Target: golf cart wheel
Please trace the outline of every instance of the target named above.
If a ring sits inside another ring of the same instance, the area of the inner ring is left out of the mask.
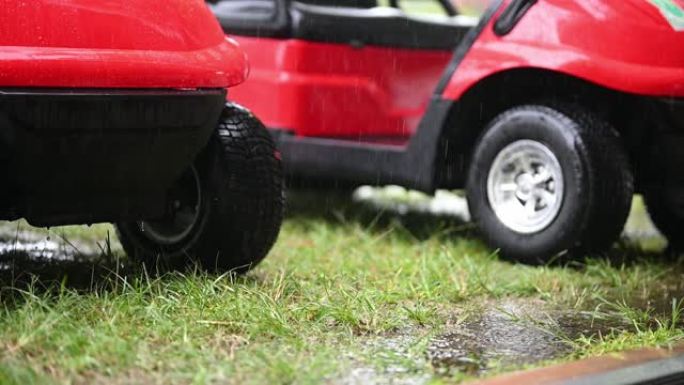
[[[680,252],[684,251],[684,188],[676,188],[664,186],[663,187],[653,188],[644,191],[643,196],[650,218],[659,231],[668,239],[668,250],[672,252]]]
[[[223,111],[217,128],[206,147],[189,170],[180,178],[167,194],[169,207],[165,219],[122,223],[117,224],[120,241],[128,255],[140,260],[152,269],[180,268],[191,263],[197,263],[208,270],[244,272],[253,267],[265,257],[275,241],[279,232],[283,214],[283,187],[281,165],[273,141],[261,122],[247,110],[234,104],[227,104]]]
[[[633,179],[625,151],[615,130],[599,118],[575,106],[558,106],[526,105],[505,111],[493,120],[482,134],[473,152],[467,180],[467,193],[469,208],[485,239],[504,256],[530,263],[544,263],[564,253],[599,252],[609,247],[619,235],[629,212],[633,190]]]

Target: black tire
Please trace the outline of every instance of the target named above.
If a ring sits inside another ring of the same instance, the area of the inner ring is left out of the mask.
[[[615,130],[604,121],[584,110],[574,106],[563,106],[525,105],[503,112],[490,123],[477,142],[470,164],[467,183],[467,199],[472,216],[487,242],[499,249],[503,256],[530,263],[545,263],[562,254],[578,255],[582,253],[599,252],[609,247],[620,234],[629,212],[633,191],[633,178],[626,153]],[[529,233],[514,230],[502,222],[493,209],[488,196],[487,183],[490,170],[498,154],[510,144],[521,140],[533,141],[544,145],[554,155],[562,172],[563,193],[556,214],[545,228]]]
[[[659,231],[668,239],[668,251],[675,253],[684,252],[684,188],[662,186],[650,188],[643,192],[644,199],[650,218]]]
[[[228,103],[222,112],[218,126],[207,146],[196,160],[190,173],[197,176],[201,199],[194,199],[192,204],[198,207],[196,219],[181,239],[168,241],[166,236],[163,243],[150,230],[169,226],[171,218],[159,221],[118,223],[117,227],[120,241],[128,255],[143,262],[151,269],[173,269],[197,263],[206,269],[220,272],[231,271],[242,273],[255,266],[268,254],[278,235],[283,215],[283,178],[279,157],[271,137],[263,125],[252,113],[240,106]],[[185,180],[189,180],[187,172]]]

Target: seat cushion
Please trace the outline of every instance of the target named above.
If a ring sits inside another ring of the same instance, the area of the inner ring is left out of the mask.
[[[298,0],[302,3],[313,5],[335,7],[360,8],[373,8],[378,6],[378,2],[375,0]]]
[[[217,18],[223,29],[226,33],[238,35],[270,37],[288,37],[290,29],[284,2],[275,0],[209,0],[207,2],[210,8]]]
[[[275,15],[276,8],[274,0],[223,0],[221,1],[212,1],[210,7],[214,13],[219,18],[224,17],[237,17],[255,20],[266,20]]]
[[[291,11],[292,17],[292,37],[304,40],[360,45],[386,46],[400,48],[446,50],[453,50],[470,28],[476,24],[477,19],[464,17],[415,17],[409,16],[399,9],[386,7],[377,7],[365,9],[346,7],[332,7],[307,4],[300,2],[293,2]]]

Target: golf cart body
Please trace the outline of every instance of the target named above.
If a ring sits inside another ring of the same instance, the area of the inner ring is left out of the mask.
[[[226,88],[241,83],[248,73],[246,58],[235,42],[225,37],[213,16],[202,1],[173,0],[161,2],[143,0],[99,1],[78,0],[65,2],[43,0],[27,1],[4,0],[0,8],[0,174],[3,187],[0,192],[0,219],[25,218],[35,225],[51,225],[159,217],[165,210],[165,193],[206,144],[225,104]]]
[[[226,30],[237,39],[248,54],[252,70],[249,84],[236,90],[237,96],[245,105],[256,106],[268,115],[263,117],[267,126],[305,136],[332,137],[357,140],[361,137],[373,141],[378,139],[401,145],[414,133],[436,84],[448,63],[457,44],[477,22],[474,17],[458,16],[451,18],[409,17],[398,8],[376,7],[376,1],[344,1],[300,2],[279,1],[245,2],[228,0],[212,6]],[[275,6],[274,25],[263,20],[237,25],[232,20],[253,11],[257,4],[265,5]],[[341,3],[355,7],[338,7]]]
[[[410,15],[400,8],[382,7],[374,1],[301,0],[253,1],[223,0],[210,5],[224,29],[239,42],[250,58],[251,79],[233,91],[232,97],[253,109],[277,135],[287,173],[305,177],[346,179],[357,183],[395,183],[427,191],[463,186],[470,151],[485,122],[510,105],[521,104],[545,97],[605,99],[600,112],[606,115],[623,103],[664,106],[667,115],[679,113],[684,90],[684,39],[682,18],[649,0],[605,1],[494,1],[480,18],[451,14],[445,7],[443,15]],[[675,11],[683,6],[674,0]]]
[[[643,193],[655,223],[673,245],[684,250],[684,120],[684,3],[680,0],[493,0],[479,19],[462,15],[447,1],[392,0],[385,6],[373,0],[261,0],[257,1],[219,0],[210,4],[224,30],[239,42],[252,61],[251,80],[236,88],[232,96],[260,114],[278,142],[286,172],[298,179],[332,181],[336,184],[396,184],[428,192],[465,187],[470,211],[485,239],[504,255],[533,262],[547,261],[561,255],[579,255],[606,250],[619,235],[628,215],[634,191]],[[408,11],[411,4],[441,10],[441,14],[418,15]]]

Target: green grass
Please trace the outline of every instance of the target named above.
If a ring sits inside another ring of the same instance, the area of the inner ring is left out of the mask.
[[[591,258],[582,263],[534,267],[503,261],[472,234],[470,227],[447,219],[417,215],[398,216],[366,210],[343,200],[295,196],[278,243],[263,264],[244,277],[210,275],[196,270],[153,277],[127,263],[116,245],[110,257],[100,260],[42,266],[27,264],[27,275],[16,272],[0,277],[0,384],[209,384],[303,384],[342,381],[353,369],[366,368],[386,379],[405,376],[433,383],[455,383],[470,376],[467,372],[434,369],[426,358],[427,343],[449,325],[474,315],[484,306],[506,300],[539,301],[549,308],[591,312],[596,319],[603,317],[619,318],[625,326],[602,333],[567,337],[574,350],[558,360],[563,361],[644,346],[668,346],[682,339],[681,302],[684,285],[682,266],[635,243],[626,243],[612,251],[608,258]],[[94,228],[68,227],[49,231],[77,241],[104,244],[112,229],[106,224]],[[2,228],[36,232],[15,221]],[[513,368],[494,368],[491,373]]]

